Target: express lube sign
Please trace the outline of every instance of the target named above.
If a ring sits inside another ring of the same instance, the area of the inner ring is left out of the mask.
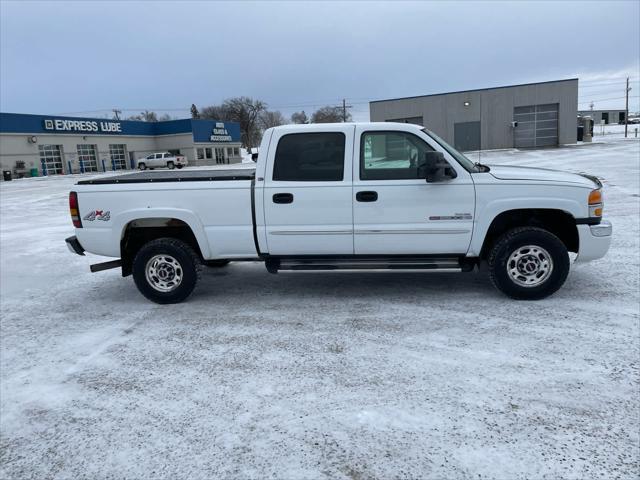
[[[106,133],[122,133],[122,126],[120,122],[114,121],[75,120],[63,119],[44,119],[44,129],[49,131],[64,132]]]

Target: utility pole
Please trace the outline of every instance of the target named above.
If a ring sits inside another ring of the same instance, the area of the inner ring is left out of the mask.
[[[628,110],[629,92],[631,89],[629,86],[629,77],[627,77],[626,80],[626,87],[625,94],[626,92],[625,98],[626,96],[625,113],[625,138],[627,138],[628,124],[629,108]]]
[[[352,108],[352,106],[350,105],[346,105],[346,99],[343,99],[342,103],[343,117],[343,122],[346,122],[347,116],[347,108]]]
[[[114,111],[115,118],[116,120],[120,120],[119,114],[123,112],[122,111],[118,109],[112,109],[113,113]]]

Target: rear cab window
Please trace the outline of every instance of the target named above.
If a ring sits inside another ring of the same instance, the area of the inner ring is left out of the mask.
[[[344,179],[345,149],[346,138],[344,133],[340,132],[287,133],[279,139],[275,155],[272,177],[273,181],[318,182],[342,181]]]

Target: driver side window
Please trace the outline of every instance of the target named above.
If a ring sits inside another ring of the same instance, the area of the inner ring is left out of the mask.
[[[362,133],[360,149],[360,180],[391,180],[424,178],[424,173],[420,167],[424,161],[425,152],[435,150],[417,136],[409,133],[397,131],[371,131]]]

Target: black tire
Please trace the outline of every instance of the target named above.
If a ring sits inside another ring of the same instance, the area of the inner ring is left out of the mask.
[[[143,170],[147,169],[146,168],[146,164],[143,162],[142,162],[138,164],[138,169]]]
[[[138,289],[147,299],[160,304],[170,304],[182,302],[193,292],[201,273],[201,262],[195,251],[187,244],[180,240],[172,238],[160,238],[151,241],[141,247],[135,256],[132,267],[133,278]],[[147,278],[147,272],[148,264],[157,256],[166,256],[179,264],[173,270],[182,274],[180,283],[169,291],[161,291],[154,287]]]
[[[215,268],[219,268],[227,266],[230,262],[229,260],[209,260],[204,263],[206,267]]]
[[[175,167],[175,163],[173,161],[169,161],[168,163],[167,161],[167,168],[170,169],[174,169]]]
[[[183,165],[179,164],[177,166],[178,169],[182,169],[183,167]]]
[[[559,238],[544,229],[533,227],[520,227],[508,231],[496,240],[489,253],[488,262],[490,279],[496,288],[511,298],[522,300],[536,300],[544,298],[556,292],[564,283],[568,275],[570,267],[570,262],[567,248]],[[531,258],[538,265],[547,265],[547,269],[543,268],[537,271],[535,263],[531,268],[538,273],[522,275],[518,274],[518,264],[526,268],[527,258]],[[520,257],[524,264],[519,264],[516,260],[508,261],[512,255],[521,255],[521,251],[526,253]],[[534,284],[529,286],[521,285],[526,282],[528,277]],[[528,246],[538,247],[540,250],[527,249]],[[550,258],[550,262],[546,260],[547,254]],[[549,273],[540,273],[547,270]]]

